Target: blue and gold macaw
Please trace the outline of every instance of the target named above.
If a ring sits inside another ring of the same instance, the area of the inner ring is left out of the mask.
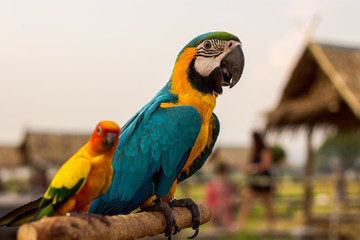
[[[193,213],[194,227],[198,232],[199,220],[198,207],[189,199],[174,200],[176,184],[188,178],[202,166],[212,151],[219,132],[219,122],[213,111],[215,107],[217,95],[222,94],[224,86],[233,87],[241,77],[244,65],[244,58],[239,38],[227,32],[212,32],[198,36],[186,45],[178,55],[170,80],[158,93],[155,97],[130,119],[123,128],[113,160],[114,175],[108,192],[93,202],[89,211],[95,213],[106,215],[127,214],[140,206],[146,210],[164,210],[168,225],[164,235],[170,237],[172,227],[176,225],[171,213],[170,207],[177,206],[187,206]]]

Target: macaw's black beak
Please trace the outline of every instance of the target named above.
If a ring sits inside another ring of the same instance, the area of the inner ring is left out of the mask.
[[[110,150],[111,150],[116,140],[116,134],[114,133],[109,132],[108,134],[107,132],[103,140],[103,145],[105,149]]]
[[[221,67],[222,76],[223,80],[222,78],[221,85],[224,86],[230,86],[230,89],[231,88],[236,85],[240,78],[242,74],[244,66],[244,55],[240,45],[239,45],[234,48],[226,55],[224,57],[221,62],[220,69]]]

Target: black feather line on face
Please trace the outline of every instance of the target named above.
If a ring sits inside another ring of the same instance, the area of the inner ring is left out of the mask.
[[[207,58],[215,58],[222,54],[224,52],[214,51],[213,52],[207,51],[207,52],[199,50],[197,54],[194,56],[198,57],[199,56]]]
[[[204,94],[213,94],[214,90],[217,94],[222,94],[223,90],[221,84],[222,77],[222,73],[220,67],[220,66],[215,68],[211,73],[209,76],[203,76],[199,74],[196,70],[194,66],[195,62],[195,57],[190,64],[188,70],[187,70],[189,81],[193,88]]]

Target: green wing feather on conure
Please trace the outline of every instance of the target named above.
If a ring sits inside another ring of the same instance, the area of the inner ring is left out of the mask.
[[[55,204],[53,204],[53,199],[48,199],[41,197],[38,199],[28,203],[8,213],[0,218],[0,226],[8,226],[6,227],[18,226],[25,223],[40,219],[41,217],[50,215],[79,190],[86,178],[81,178],[78,182],[73,188],[69,189],[64,187],[59,189],[49,187],[49,193],[54,197],[55,195],[57,200]]]
[[[38,220],[44,216],[48,216],[55,212],[56,210],[79,190],[85,180],[85,178],[81,178],[78,182],[73,188],[69,189],[65,187],[59,188],[55,188],[49,187],[49,189],[46,195],[48,195],[52,197],[50,198],[46,198],[44,197],[41,202],[39,208],[35,217],[34,220]]]

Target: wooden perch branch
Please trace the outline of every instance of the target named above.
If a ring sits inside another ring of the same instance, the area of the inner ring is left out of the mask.
[[[165,218],[161,212],[144,212],[140,213],[127,215],[109,216],[106,217],[110,224],[108,225],[95,217],[90,219],[71,216],[46,217],[38,221],[22,225],[18,231],[17,240],[64,240],[90,239],[105,240],[123,240],[141,238],[147,236],[153,236],[164,232],[166,224]],[[173,214],[178,225],[179,229],[187,228],[192,226],[192,216],[190,212],[187,208],[177,208],[172,208]],[[200,223],[203,224],[209,221],[211,217],[211,213],[209,209],[205,204],[199,203],[200,217]]]

